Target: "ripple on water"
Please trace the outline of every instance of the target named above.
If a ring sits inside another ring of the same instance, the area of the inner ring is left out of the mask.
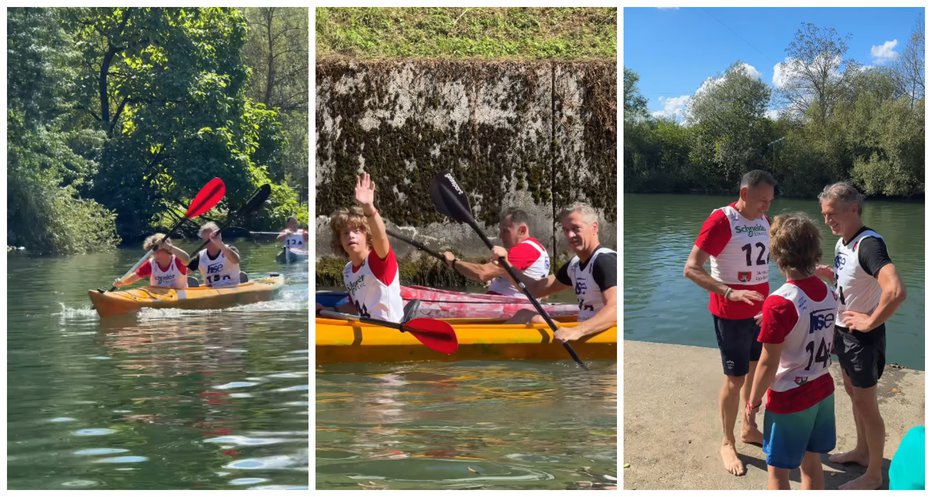
[[[261,458],[253,458],[237,460],[229,463],[225,467],[230,469],[249,470],[266,470],[289,469],[298,466],[299,462],[296,458],[286,455],[278,455]]]
[[[47,420],[51,423],[64,423],[76,421],[76,418],[66,417],[58,417]]]
[[[539,470],[512,465],[497,464],[480,461],[419,458],[409,459],[348,462],[318,466],[316,472],[327,474],[342,474],[353,480],[369,480],[443,482],[453,483],[457,482],[506,481],[535,481],[554,480],[554,475]]]
[[[258,385],[258,382],[242,381],[235,381],[226,384],[212,387],[212,388],[220,390],[226,390],[240,388],[246,388]]]
[[[78,450],[73,453],[76,455],[86,456],[105,455],[112,454],[129,452],[129,449],[113,448],[91,448],[87,449]]]
[[[148,460],[148,458],[143,456],[117,456],[119,457],[102,458],[93,462],[104,464],[113,464],[132,463],[136,463],[143,462]]]
[[[227,436],[216,437],[204,440],[205,442],[221,444],[228,444],[238,446],[256,446],[271,445],[281,443],[299,441],[295,439],[291,439],[264,437],[251,437],[235,435]]]
[[[102,436],[114,433],[116,430],[105,428],[88,428],[84,429],[76,430],[73,434],[77,436]]]
[[[263,478],[238,478],[228,482],[232,485],[240,486],[247,485],[252,485],[266,482],[269,479]]]
[[[97,486],[100,484],[96,481],[92,480],[72,480],[61,483],[61,486],[65,487],[74,488],[84,488]]]

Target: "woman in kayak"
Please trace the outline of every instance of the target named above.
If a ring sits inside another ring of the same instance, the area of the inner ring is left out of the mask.
[[[114,281],[113,286],[118,288],[132,284],[145,277],[149,277],[149,286],[155,287],[180,289],[187,288],[187,270],[186,266],[189,261],[189,256],[186,252],[172,244],[170,239],[165,239],[165,234],[157,233],[146,238],[143,245],[145,251],[153,250],[152,256],[138,268],[135,272],[124,278],[119,278]]]
[[[223,243],[219,227],[213,222],[209,222],[202,225],[198,233],[203,242],[208,242],[206,248],[200,251],[194,258],[188,266],[192,269],[197,268],[200,272],[206,285],[213,288],[218,288],[236,286],[240,283],[240,259],[238,250],[234,247]]]
[[[296,216],[290,216],[286,221],[286,226],[275,239],[283,243],[284,248],[295,248],[305,250],[309,238],[308,231],[300,228]]]
[[[339,209],[331,216],[330,225],[332,233],[331,246],[334,252],[350,258],[343,271],[344,283],[349,294],[353,312],[362,316],[400,323],[403,315],[403,303],[397,261],[389,241],[384,223],[374,204],[375,185],[367,172],[356,177],[355,198],[358,205],[348,209]]]

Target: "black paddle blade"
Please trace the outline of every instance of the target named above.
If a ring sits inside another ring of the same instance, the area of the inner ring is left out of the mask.
[[[458,184],[450,171],[436,175],[431,183],[430,194],[433,203],[436,209],[443,214],[459,222],[470,223],[474,222],[469,205],[469,201],[463,188]]]
[[[403,312],[402,323],[404,323],[414,319],[420,306],[421,301],[417,299],[413,299],[408,302],[404,307]]]
[[[246,203],[246,204],[239,209],[236,214],[242,216],[251,212],[257,209],[263,205],[270,195],[271,191],[271,186],[268,184],[264,184],[258,188]]]

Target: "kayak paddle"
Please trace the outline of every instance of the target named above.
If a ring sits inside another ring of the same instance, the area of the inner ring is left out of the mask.
[[[223,233],[226,238],[231,240],[235,239],[255,237],[257,236],[264,237],[277,237],[280,232],[251,231],[245,228],[237,226],[233,226],[225,228]]]
[[[392,231],[386,229],[386,233],[391,236],[414,247],[419,250],[424,252],[444,262],[445,262],[446,258],[440,253],[429,248],[421,243]]]
[[[251,213],[264,205],[271,192],[271,188],[269,184],[264,184],[257,189],[242,207],[232,214],[228,216],[227,220],[219,227],[222,232],[226,225],[234,219],[241,218]],[[191,254],[196,254],[202,250],[210,241],[205,241]]]
[[[450,355],[456,352],[458,348],[458,342],[455,332],[450,324],[440,320],[428,318],[416,318],[406,322],[398,323],[326,310],[321,310],[319,314],[326,317],[356,321],[395,329],[409,333],[427,347],[443,354]]]
[[[197,194],[191,202],[183,218],[178,221],[165,237],[167,239],[171,238],[180,227],[186,220],[190,220],[205,213],[215,206],[225,195],[225,184],[221,179],[215,177],[208,182]],[[121,279],[126,277],[137,270],[152,254],[151,248],[145,255],[130,268],[121,278]],[[113,286],[107,291],[113,291],[117,288]],[[105,293],[103,290],[97,289],[101,293]]]
[[[454,220],[468,224],[479,236],[491,251],[493,244],[478,225],[471,214],[468,199],[464,191],[456,181],[450,172],[437,174],[430,185],[430,195],[435,208],[441,213]],[[537,311],[546,322],[553,332],[557,331],[557,326],[536,298],[531,294],[514,269],[504,257],[500,257],[499,262],[516,282],[519,288],[533,305]],[[581,360],[571,345],[567,342],[560,342],[579,366],[585,370],[589,369]]]

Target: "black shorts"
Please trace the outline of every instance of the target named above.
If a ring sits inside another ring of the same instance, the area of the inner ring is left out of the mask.
[[[840,366],[850,378],[853,386],[861,388],[869,388],[876,385],[882,374],[885,364],[885,325],[882,325],[867,333],[857,332],[850,332],[847,328],[836,326],[833,347],[833,351],[838,357]]]
[[[760,328],[753,318],[735,320],[719,318],[713,315],[713,319],[716,336],[721,355],[723,369],[725,376],[746,376],[749,371],[749,362],[755,362],[760,359],[762,345],[757,339],[760,333]]]

